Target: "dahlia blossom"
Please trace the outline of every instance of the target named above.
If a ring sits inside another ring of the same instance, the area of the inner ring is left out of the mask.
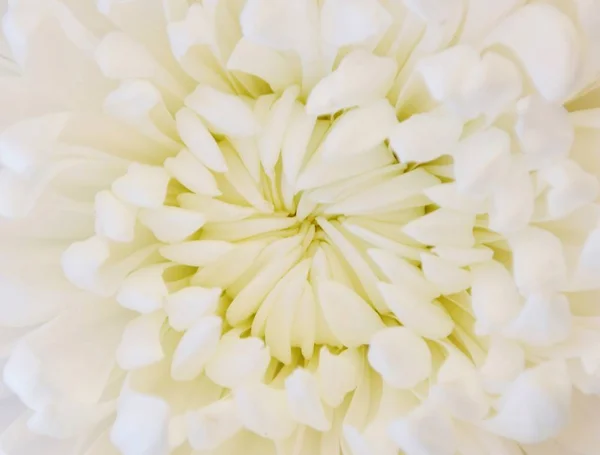
[[[594,0],[12,0],[4,1],[0,52],[0,331],[3,386],[0,399],[0,454],[11,455],[598,455],[600,443],[600,1]]]

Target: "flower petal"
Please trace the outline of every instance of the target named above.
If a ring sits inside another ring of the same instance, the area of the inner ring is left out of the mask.
[[[374,335],[369,346],[368,359],[372,368],[380,374],[385,382],[393,387],[404,389],[412,388],[428,377],[431,372],[432,366],[431,352],[423,339],[408,329],[401,327],[393,327],[381,330]]]
[[[161,332],[165,318],[164,312],[160,311],[139,316],[130,322],[126,327],[122,337],[121,342],[116,352],[116,360],[120,367],[126,370],[138,369],[157,362],[163,358],[164,354],[161,342]]]
[[[445,154],[450,154],[461,135],[463,127],[462,121],[457,116],[433,112],[414,115],[395,126],[390,135],[390,144],[396,155],[401,162],[416,162],[421,163],[433,160]]]
[[[187,381],[196,378],[203,370],[209,360],[215,352],[221,335],[222,323],[221,317],[213,316],[209,316],[199,320],[194,326],[185,332],[178,345],[173,355],[173,360],[171,368],[171,376],[178,381]]]
[[[242,338],[232,335],[226,335],[219,343],[213,356],[208,362],[206,366],[206,375],[215,383],[227,388],[234,389],[241,385],[260,381],[265,373],[271,358],[268,347],[266,347],[263,341],[254,337]]]
[[[285,385],[290,413],[295,420],[319,431],[328,431],[331,427],[331,423],[327,417],[321,401],[317,379],[311,373],[306,370],[298,367],[293,373],[286,378]]]
[[[192,109],[206,121],[215,133],[239,137],[253,136],[256,132],[258,127],[257,121],[251,108],[238,96],[221,92],[207,85],[200,85],[185,100],[186,105]]]
[[[489,431],[514,440],[520,443],[531,444],[541,442],[556,436],[568,422],[571,396],[571,384],[565,366],[558,363],[544,363],[522,373],[509,387],[501,399],[497,415],[487,421],[485,426]]]
[[[376,56],[363,50],[355,50],[346,56],[335,71],[325,77],[315,86],[310,94],[306,104],[306,111],[312,115],[321,115],[330,114],[342,109],[357,106],[362,106],[383,98],[392,85],[397,69],[397,63],[390,58]]]
[[[383,322],[372,307],[350,288],[331,280],[322,280],[317,285],[317,294],[328,325],[336,337],[347,347],[355,347],[368,343],[372,336],[384,327]]]
[[[188,330],[198,322],[201,317],[212,314],[216,309],[218,305],[222,291],[220,288],[205,288],[197,286],[189,286],[166,296],[165,300],[165,310],[169,318],[169,325],[174,329],[179,331]]]
[[[577,83],[577,69],[580,64],[581,55],[577,30],[569,18],[557,9],[547,4],[531,4],[517,9],[497,26],[485,40],[485,45],[490,46],[499,44],[507,47],[518,57],[540,94],[548,100],[561,102],[569,96]],[[542,54],[538,50],[542,48],[553,49],[553,52]]]

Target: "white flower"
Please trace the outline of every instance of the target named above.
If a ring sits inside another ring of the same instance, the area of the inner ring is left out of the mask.
[[[0,335],[4,385],[0,405],[0,452],[9,455],[395,455],[400,449],[407,455],[597,455],[600,414],[600,259],[600,88],[600,5],[595,1],[403,0],[10,0],[4,8],[0,69]]]

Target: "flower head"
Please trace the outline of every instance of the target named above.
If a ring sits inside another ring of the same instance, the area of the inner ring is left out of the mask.
[[[530,2],[479,0],[98,0],[11,0],[3,20],[6,58],[1,65],[0,204],[0,319],[3,341],[6,424],[0,447],[6,455],[191,455],[250,454],[271,455],[408,455],[594,453],[600,384],[600,329],[596,299],[600,290],[599,122],[600,40],[597,29],[600,6],[590,1]]]

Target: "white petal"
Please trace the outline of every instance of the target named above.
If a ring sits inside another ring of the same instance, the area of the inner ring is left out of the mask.
[[[461,141],[454,154],[454,168],[456,183],[459,191],[476,196],[488,193],[509,170],[510,162],[510,138],[508,134],[501,130],[493,127],[481,132],[476,133]]]
[[[260,158],[266,173],[270,176],[273,174],[275,166],[279,158],[289,120],[292,114],[296,99],[299,94],[299,89],[296,85],[286,89],[281,96],[271,107],[267,116],[266,122],[258,139]]]
[[[387,384],[400,389],[408,389],[414,387],[430,375],[432,367],[431,353],[425,341],[410,330],[402,327],[394,327],[382,330],[375,334],[370,343],[368,354],[369,363],[373,369],[379,373]]]
[[[554,219],[562,218],[577,209],[595,201],[600,191],[600,183],[597,176],[591,174],[586,172],[575,162],[571,160],[563,160],[558,163],[545,168],[539,172],[538,176],[551,186],[546,195],[547,206],[550,217]]]
[[[459,94],[467,74],[479,64],[479,56],[477,52],[473,47],[464,45],[451,47],[434,55],[422,59],[419,63],[418,68],[423,77],[426,85],[433,98],[440,101],[452,98]]]
[[[296,185],[297,190],[317,188],[336,182],[342,182],[345,180],[383,167],[394,162],[395,158],[385,145],[381,145],[358,155],[343,157],[339,157],[335,160],[328,160],[318,155],[306,165],[300,174],[297,180]],[[373,195],[369,194],[364,196],[360,192],[353,197],[347,198],[361,201],[368,196],[371,200]],[[386,182],[381,183],[384,189],[393,184],[397,184],[400,179],[400,176],[391,183],[392,178]],[[429,182],[436,181],[434,177],[428,174]],[[399,198],[408,197],[405,191]],[[423,176],[422,182],[426,184],[427,178]],[[408,178],[409,181],[417,175]],[[417,188],[409,188],[414,191]],[[338,164],[344,162],[343,166]],[[387,195],[389,198],[394,196]],[[340,204],[345,203],[342,200]]]
[[[327,0],[321,10],[321,31],[323,40],[329,44],[339,47],[363,42],[371,37],[380,36],[392,24],[392,17],[377,0]]]
[[[356,50],[347,55],[341,62],[337,69],[320,81],[312,90],[306,104],[306,111],[312,115],[321,115],[333,113],[341,109],[368,104],[384,97],[391,87],[397,70],[397,66],[394,60],[389,58],[376,56],[363,50]]]
[[[116,180],[112,185],[112,190],[114,194],[122,200],[138,207],[154,208],[162,206],[167,194],[167,188],[170,177],[162,167],[146,165],[137,163],[132,163],[129,167],[126,175]]]
[[[116,297],[117,301],[124,307],[142,313],[150,313],[162,308],[164,299],[167,295],[168,291],[167,287],[163,279],[163,274],[165,271],[165,265],[155,265],[136,270],[132,273],[124,280]]]
[[[429,300],[423,298],[418,293],[412,292],[411,288],[380,282],[378,286],[386,302],[394,314],[403,325],[424,337],[432,339],[438,339],[447,337],[453,330],[454,324],[451,318],[445,310],[439,305],[433,303]]]
[[[96,234],[103,236],[115,241],[122,242],[131,242],[134,237],[135,226],[136,222],[135,211],[124,203],[115,197],[112,192],[105,190],[96,194],[95,201],[95,210]]]
[[[452,100],[450,106],[467,119],[475,118],[482,114],[486,116],[488,122],[492,121],[512,105],[522,93],[522,75],[517,66],[510,60],[494,52],[488,52],[483,55],[480,63],[467,74],[459,96]]]
[[[97,291],[99,282],[98,274],[100,269],[110,256],[110,251],[108,242],[100,237],[94,236],[82,241],[73,243],[66,249],[61,258],[61,265],[67,279],[76,286],[80,288],[92,291]],[[108,291],[112,294],[112,289]]]
[[[254,135],[258,127],[257,121],[251,108],[238,96],[221,92],[209,86],[199,85],[195,91],[186,98],[185,103],[206,121],[214,132],[239,137],[245,137]]]
[[[335,408],[341,404],[346,394],[357,388],[360,366],[360,358],[358,352],[354,350],[348,349],[337,355],[331,353],[327,347],[323,346],[320,351],[319,364],[317,371],[322,400],[328,405]]]
[[[545,4],[531,4],[517,9],[497,26],[486,39],[485,44],[489,46],[500,44],[507,47],[518,57],[540,94],[548,100],[561,102],[570,95],[578,76],[577,69],[581,59],[578,33],[570,19],[556,8]],[[540,49],[553,50],[540,53]]]
[[[474,314],[476,318],[476,333],[482,335],[503,329],[518,313],[520,309],[519,295],[512,277],[503,265],[495,261],[490,261],[483,264],[478,264],[472,267],[472,278],[471,301]]]
[[[169,325],[174,329],[180,331],[189,329],[197,323],[201,317],[212,314],[217,308],[222,290],[219,288],[206,288],[195,286],[189,286],[166,296],[165,310],[169,318]]]
[[[525,353],[517,342],[498,337],[493,337],[491,341],[486,359],[480,370],[484,386],[487,391],[494,394],[502,393],[508,385],[512,383],[525,368]]]
[[[434,255],[423,253],[421,256],[422,268],[426,279],[433,283],[442,294],[453,294],[468,289],[471,285],[471,277],[469,272],[457,266],[451,262]]]
[[[196,241],[190,241],[161,247],[159,251],[162,256],[172,261],[180,264],[201,267],[212,263],[216,261],[221,257],[235,248],[232,243],[216,240],[198,240]]]
[[[462,121],[454,115],[439,113],[423,113],[414,115],[395,126],[390,135],[390,144],[396,155],[401,162],[409,162],[413,161],[419,163],[431,161],[445,154],[450,154],[461,135],[463,127]]]
[[[171,375],[175,380],[182,381],[192,380],[198,376],[203,370],[206,364],[216,350],[221,334],[222,323],[221,318],[214,316],[209,316],[199,320],[194,326],[185,332],[176,349],[173,355],[173,362],[171,368]]]
[[[240,20],[243,36],[248,38],[257,43],[279,50],[296,50],[301,47],[300,38],[305,31],[305,22],[307,18],[303,15],[309,2],[299,2],[295,3],[279,2],[275,4],[269,1],[261,0],[250,0],[245,4]]]
[[[509,242],[513,255],[513,270],[515,282],[522,293],[526,295],[537,293],[545,294],[555,291],[559,291],[566,285],[567,273],[562,243],[556,236],[548,231],[534,227],[527,227],[509,238]]]
[[[265,346],[264,342],[258,338],[253,337],[243,338],[230,335],[224,337],[219,343],[213,356],[208,362],[206,366],[206,375],[215,383],[227,388],[234,389],[243,384],[247,384],[260,381],[262,379],[271,359],[269,352],[269,348]]]
[[[96,50],[96,60],[100,68],[106,77],[113,79],[122,79],[151,78],[156,75],[158,69],[158,65],[156,61],[144,46],[136,42],[124,32],[112,32],[105,36]]]
[[[170,410],[168,403],[157,397],[128,392],[127,395],[120,400],[116,419],[111,431],[110,437],[111,441],[123,455],[160,455],[168,452],[168,445],[167,430]]]
[[[289,437],[297,426],[292,419],[287,402],[287,398],[285,390],[281,390],[275,389],[263,384],[257,383],[258,384],[245,385],[235,391],[235,400],[240,418],[246,428],[262,437],[275,440],[282,439]]]
[[[230,399],[223,399],[202,408],[197,411],[188,412],[185,417],[190,445],[197,450],[209,450],[214,449],[235,435],[243,427],[237,415],[234,401]]]
[[[52,114],[39,117],[30,118],[16,123],[5,129],[0,136],[0,159],[1,163],[15,173],[22,173],[30,169],[40,158],[43,159],[45,154],[56,141],[65,127],[69,117],[67,114]]]
[[[290,64],[290,59],[286,59],[283,55],[275,50],[263,45],[253,42],[246,38],[242,38],[236,45],[227,63],[227,69],[241,71],[245,73],[257,76],[267,82],[275,93],[282,91],[298,82],[300,77],[300,72],[296,65]]]
[[[600,271],[600,229],[596,229],[590,232],[582,248],[580,259],[580,266],[585,269],[591,270],[595,272]]]
[[[165,106],[161,93],[151,82],[144,80],[124,80],[117,89],[110,93],[104,101],[104,111],[110,115],[136,128],[142,133],[168,148],[173,149],[178,145],[173,138],[175,137],[175,125],[172,116]]]
[[[546,346],[555,344],[566,340],[569,336],[571,331],[572,317],[568,299],[563,295],[556,295],[551,297],[537,294],[533,294],[527,300],[525,306],[517,318],[511,325],[508,333],[512,336],[530,345],[537,346]]]
[[[571,384],[565,366],[559,363],[544,363],[523,373],[511,384],[501,400],[497,415],[491,419],[487,421],[486,428],[490,431],[521,443],[530,444],[541,442],[556,436],[567,423],[569,418],[569,409],[571,393]]]
[[[372,336],[384,327],[383,323],[375,311],[370,305],[351,289],[337,282],[329,280],[323,280],[317,284],[317,294],[328,325],[336,337],[347,347],[355,347],[368,343]]]
[[[471,247],[475,241],[473,234],[473,230],[475,219],[474,215],[464,214],[445,209],[439,209],[406,224],[401,230],[416,240],[427,245],[442,246]]]
[[[137,369],[157,362],[162,359],[164,355],[161,343],[161,333],[165,317],[163,311],[158,311],[154,313],[139,316],[127,325],[123,334],[121,342],[116,353],[116,360],[120,367],[126,370]]]
[[[417,455],[454,455],[456,448],[456,439],[454,433],[454,428],[451,419],[443,413],[439,412],[434,412],[421,408],[411,414],[406,418],[394,422],[390,425],[388,433],[390,437],[406,454]]]
[[[567,157],[574,141],[574,129],[570,122],[567,110],[561,105],[547,101],[535,94],[521,100],[517,106],[518,117],[515,129],[520,142],[521,150],[525,155],[526,163],[529,169],[540,169]]]
[[[197,194],[212,196],[217,196],[221,194],[214,176],[207,168],[204,164],[203,164],[187,150],[183,149],[176,157],[166,158],[164,166],[168,173],[193,192]]]
[[[29,429],[38,434],[50,436],[54,439],[66,439],[73,438],[84,435],[89,432],[94,431],[94,429],[100,422],[113,414],[115,410],[115,402],[109,402],[100,404],[90,404],[70,403],[52,404],[37,412],[28,420],[27,425]]]
[[[459,267],[462,267],[479,263],[486,262],[492,259],[494,251],[484,246],[472,248],[462,248],[454,247],[440,246],[432,249],[433,252],[443,259],[454,264]]]
[[[297,101],[292,111],[282,147],[282,161],[283,171],[287,180],[292,184],[295,183],[297,177],[304,163],[305,158],[309,152],[308,148],[316,122],[316,117],[306,114],[304,107],[301,103]]]
[[[424,190],[425,195],[435,204],[442,208],[470,214],[479,214],[486,213],[487,209],[487,202],[485,198],[480,195],[471,193],[467,194],[459,190],[456,181],[449,183],[445,183],[428,188]],[[456,160],[454,166],[456,170]]]
[[[392,128],[397,122],[395,110],[387,100],[380,100],[370,105],[353,109],[345,113],[333,124],[321,146],[321,150],[325,159],[339,156],[343,157],[368,151],[384,141],[388,136]]]
[[[533,184],[530,175],[522,162],[513,158],[510,169],[493,189],[491,196],[491,201],[489,213],[489,228],[501,233],[508,233],[517,231],[528,224],[533,214],[535,197]]]
[[[368,254],[381,270],[390,282],[396,285],[407,289],[417,297],[422,300],[431,301],[440,295],[439,291],[426,280],[421,270],[404,259],[387,250],[379,249],[369,249]]]
[[[370,213],[386,208],[397,206],[404,202],[408,203],[409,207],[413,206],[426,205],[428,201],[422,194],[424,189],[439,183],[438,179],[423,169],[416,169],[387,179],[383,179],[381,183],[370,186],[342,200],[327,207],[326,212],[331,214],[338,213],[346,215]],[[364,154],[365,158],[372,158],[372,156]]]
[[[308,371],[298,367],[285,381],[285,387],[287,395],[290,412],[293,418],[300,423],[308,426],[320,431],[328,431],[331,427],[331,423],[327,418],[321,401],[317,379]]]
[[[181,139],[186,145],[191,153],[206,167],[216,172],[227,172],[227,167],[223,156],[216,141],[202,121],[191,109],[184,107],[177,112],[176,117],[177,129],[179,132]]]
[[[461,352],[450,350],[447,357],[438,371],[437,382],[430,390],[429,398],[437,407],[441,407],[457,418],[466,421],[478,422],[489,413],[490,401],[481,384],[472,361]]]
[[[149,228],[159,241],[169,243],[180,242],[200,229],[206,222],[204,215],[198,212],[171,206],[164,206],[156,209],[142,209],[139,214],[139,219],[142,224]]]

